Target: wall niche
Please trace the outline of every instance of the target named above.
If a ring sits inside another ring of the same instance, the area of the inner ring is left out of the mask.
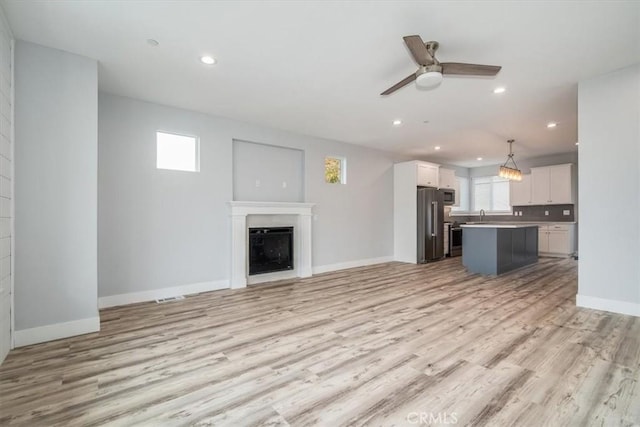
[[[233,201],[240,201],[304,202],[304,151],[290,148],[238,140],[233,140]]]

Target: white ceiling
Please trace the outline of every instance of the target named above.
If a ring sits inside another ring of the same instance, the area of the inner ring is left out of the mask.
[[[524,1],[462,2],[374,1],[229,1],[1,1],[16,38],[99,59],[99,85],[103,91],[326,138],[348,142],[464,166],[478,166],[498,163],[506,159],[507,139],[515,138],[516,159],[577,150],[577,83],[582,80],[640,62],[640,2]],[[446,77],[439,89],[424,91],[412,84],[385,98],[378,94],[417,69],[401,37],[412,34],[441,42],[437,56],[441,62],[466,62],[503,66],[496,78]],[[211,68],[198,62],[201,54],[215,55],[219,63]],[[507,92],[499,96],[491,93],[496,86],[506,86]],[[155,48],[145,43],[150,37],[161,43]],[[545,128],[548,121],[560,123],[553,131]],[[390,125],[396,117],[404,121],[400,128]],[[436,144],[443,148],[435,154]]]

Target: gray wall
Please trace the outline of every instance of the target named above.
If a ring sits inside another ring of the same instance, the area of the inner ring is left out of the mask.
[[[525,159],[516,158],[517,165],[524,174],[529,174],[532,167],[540,167],[561,164],[574,163],[577,168],[578,160],[578,151],[574,152],[558,154]],[[475,177],[493,176],[498,175],[500,164],[473,168],[469,168],[469,177]]]
[[[2,362],[11,347],[12,339],[11,333],[12,327],[12,295],[13,289],[12,282],[12,249],[13,235],[12,218],[14,210],[12,180],[13,182],[13,137],[12,133],[13,109],[12,89],[14,85],[12,73],[14,66],[12,47],[13,36],[3,12],[0,7],[0,62],[0,364]]]
[[[101,93],[99,97],[99,227],[99,296],[107,296],[229,278],[230,258],[230,227],[227,203],[233,198],[232,167],[233,140],[239,140],[304,150],[304,201],[317,203],[313,225],[313,267],[393,255],[393,155],[348,144],[300,135],[122,97]],[[157,129],[199,136],[201,145],[199,174],[155,169],[155,133]],[[324,158],[327,154],[347,157],[348,178],[346,186],[324,183]]]
[[[15,312],[16,330],[88,318],[97,317],[97,118],[97,63],[93,60],[18,40],[15,50],[15,247]]]
[[[267,145],[237,140],[233,140],[233,201],[263,201],[300,202],[304,201],[304,150],[294,149]]]
[[[579,295],[636,304],[640,304],[640,200],[640,64],[635,66],[579,83],[579,105],[580,215],[580,246]],[[616,212],[614,222],[611,213],[613,208]]]

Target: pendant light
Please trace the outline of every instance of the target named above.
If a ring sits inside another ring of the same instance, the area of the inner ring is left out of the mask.
[[[504,164],[500,167],[499,174],[500,177],[510,179],[508,180],[521,181],[522,179],[522,172],[518,168],[514,159],[513,158],[512,145],[515,140],[511,139],[507,141],[509,145],[509,151],[508,158]],[[513,163],[513,167],[508,166],[509,162]]]

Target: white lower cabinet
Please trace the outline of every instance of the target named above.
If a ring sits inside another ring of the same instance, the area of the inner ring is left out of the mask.
[[[556,253],[569,255],[572,254],[571,247],[569,240],[569,233],[566,231],[548,231],[548,253]]]
[[[575,224],[540,224],[538,232],[539,240],[538,245],[539,247],[539,255],[567,257],[568,256],[572,256],[575,252]]]

